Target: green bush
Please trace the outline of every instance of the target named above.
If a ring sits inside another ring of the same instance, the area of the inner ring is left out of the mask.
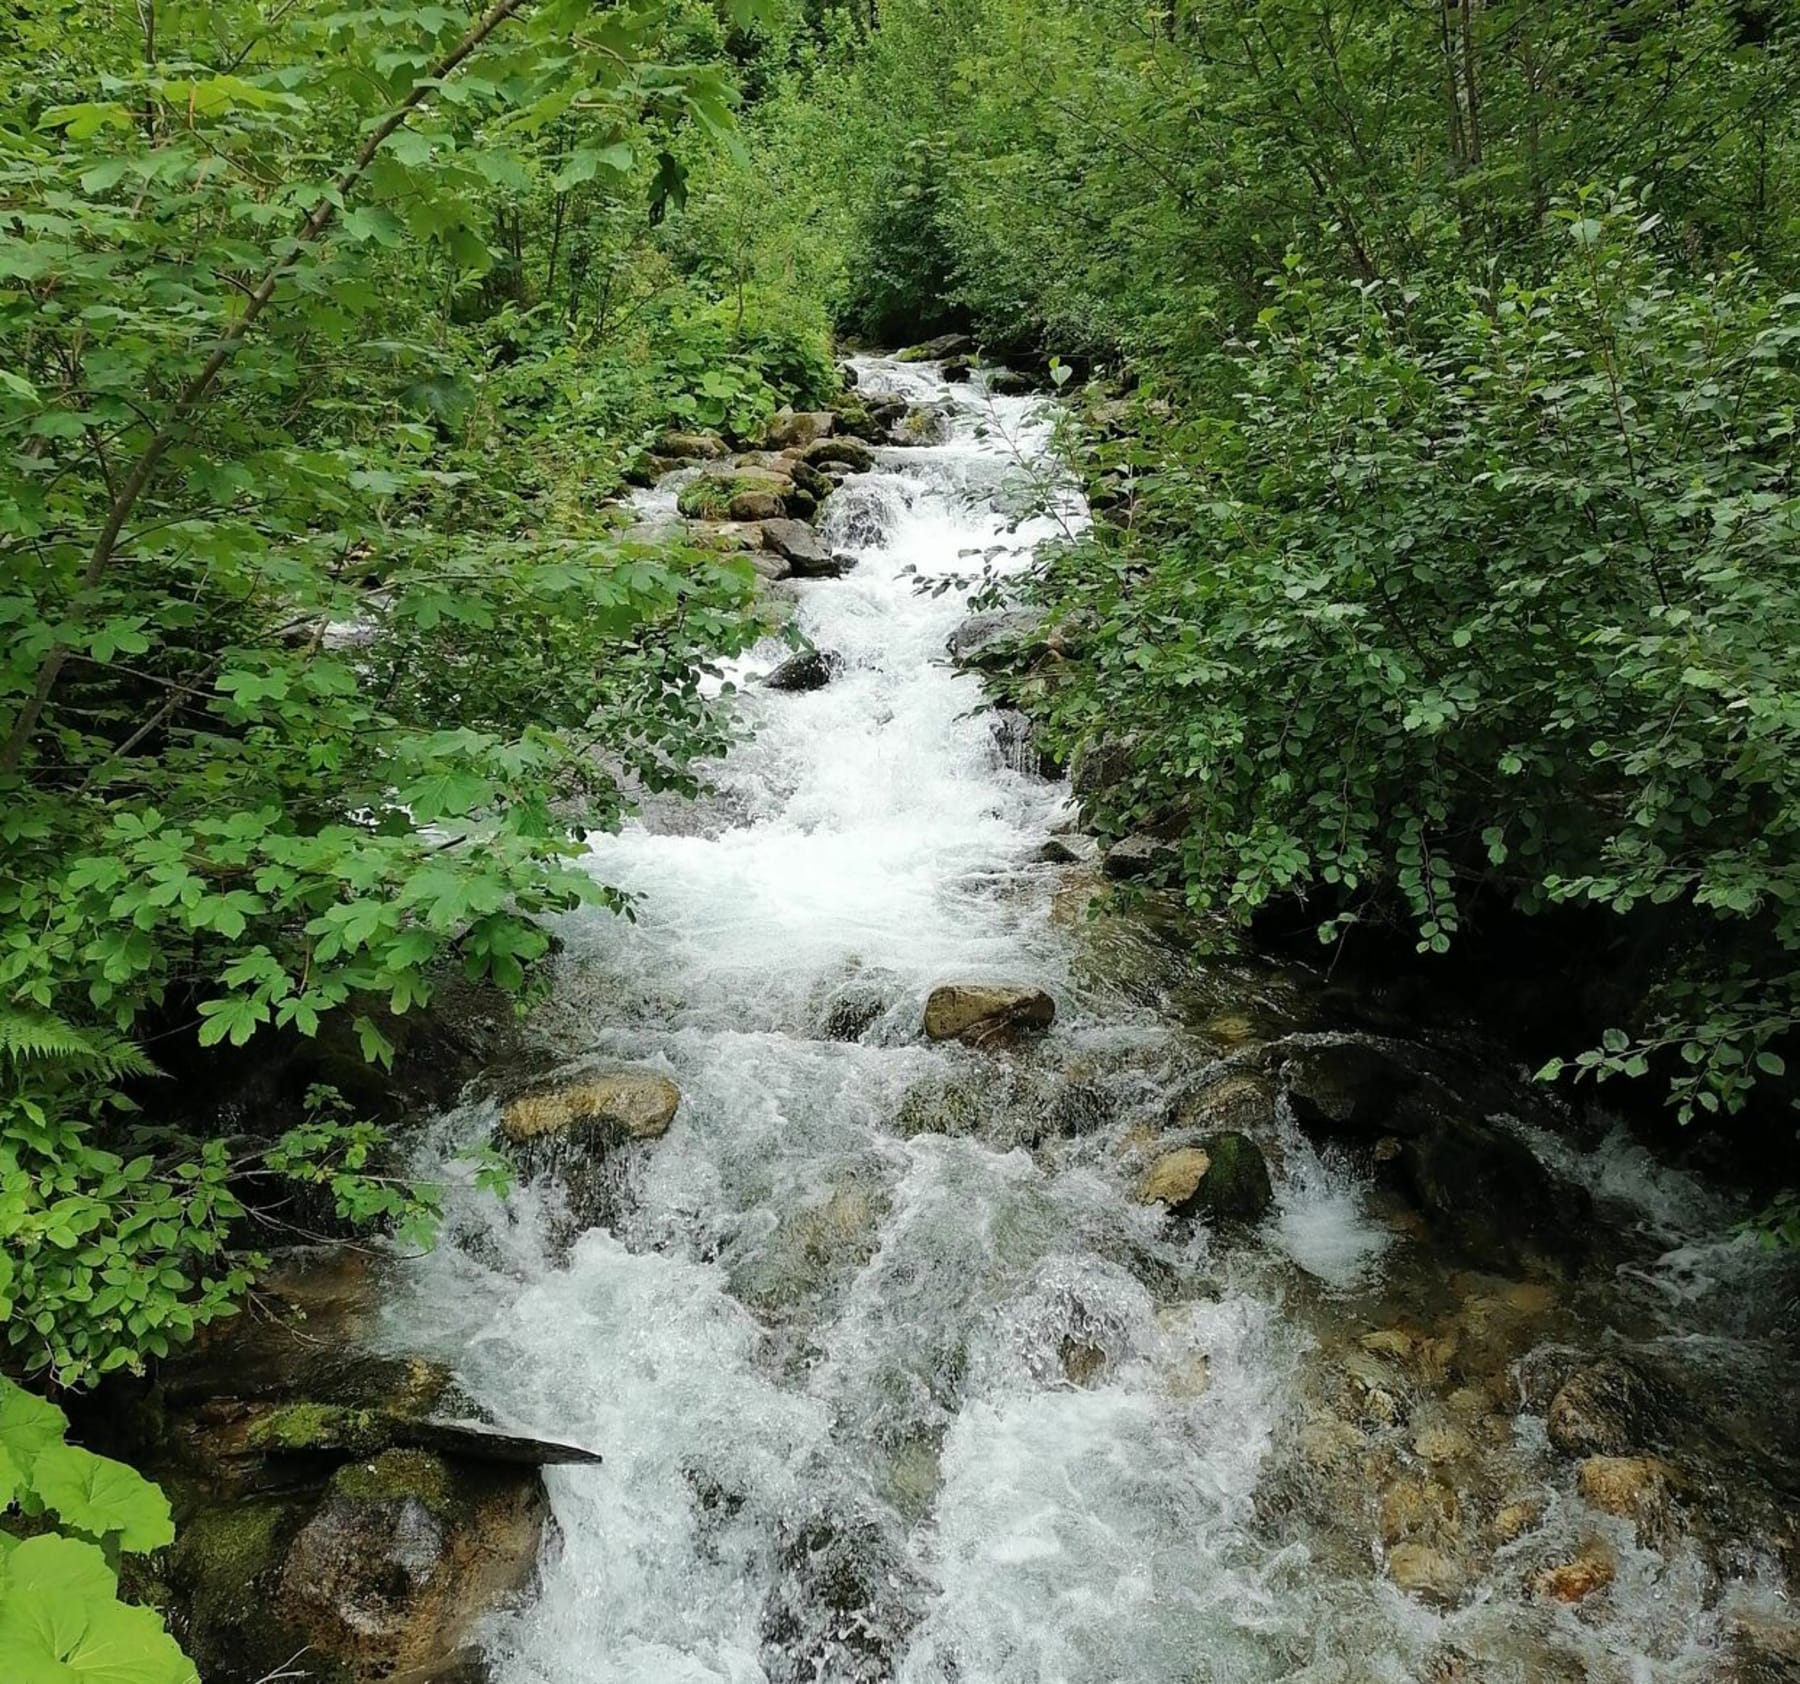
[[[1800,1020],[1800,583],[1799,294],[1778,295],[1742,265],[1686,280],[1655,250],[1656,218],[1590,197],[1557,212],[1564,257],[1541,284],[1353,285],[1323,280],[1291,261],[1250,338],[1218,359],[1207,404],[1129,444],[1141,500],[1137,526],[1066,549],[1045,565],[1039,594],[1086,641],[1054,686],[1026,684],[1067,747],[1108,739],[1128,749],[1129,773],[1095,802],[1109,832],[1156,826],[1180,836],[1179,875],[1193,904],[1247,913],[1280,896],[1314,903],[1330,936],[1354,919],[1405,917],[1423,952],[1445,952],[1477,895],[1497,896],[1523,914],[1574,901],[1657,922],[1662,958],[1637,1015],[1572,1062],[1584,1072],[1641,1075],[1663,1054],[1680,1114],[1737,1110]]]

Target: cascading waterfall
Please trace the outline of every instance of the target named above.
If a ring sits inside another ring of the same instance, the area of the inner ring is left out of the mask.
[[[1553,1496],[1544,1527],[1608,1527],[1622,1565],[1604,1612],[1531,1604],[1504,1550],[1460,1609],[1439,1613],[1404,1595],[1292,1494],[1292,1446],[1309,1419],[1325,1326],[1372,1326],[1394,1237],[1357,1175],[1288,1128],[1277,1145],[1277,1211],[1250,1244],[1171,1229],[1133,1195],[1118,1143],[1162,1111],[1173,1079],[1212,1054],[1084,950],[1080,930],[1054,914],[1061,878],[1035,860],[1068,792],[1006,763],[975,682],[943,658],[964,592],[921,592],[918,581],[1017,567],[1079,507],[1015,519],[1022,479],[1046,472],[1049,423],[1035,401],[946,386],[933,369],[865,358],[861,379],[946,409],[948,442],[888,451],[826,506],[827,533],[859,563],[846,577],[798,586],[798,625],[844,665],[822,691],[775,695],[754,681],[788,651],[767,645],[737,673],[750,739],[716,771],[717,795],[679,824],[658,812],[592,844],[591,870],[635,897],[637,919],[572,916],[549,1025],[569,1063],[628,1060],[666,1070],[684,1097],[667,1138],[621,1156],[580,1199],[545,1175],[504,1200],[454,1192],[444,1243],[410,1268],[389,1322],[395,1345],[439,1352],[497,1421],[599,1449],[604,1465],[547,1472],[557,1532],[533,1596],[487,1634],[499,1684],[779,1684],[792,1680],[970,1684],[1411,1679],[1461,1650],[1481,1657],[1470,1678],[1712,1678],[1725,1612],[1772,1598],[1775,1580],[1754,1561],[1726,1597],[1699,1594],[1693,1561],[1660,1556]],[[1058,1023],[1041,1045],[1009,1055],[922,1043],[917,1023],[933,984],[982,979],[1037,983],[1058,996]],[[1522,1488],[1548,1483],[1541,1429],[1524,1413],[1505,1447]],[[494,1106],[478,1102],[441,1120],[431,1146],[442,1158],[493,1128]]]

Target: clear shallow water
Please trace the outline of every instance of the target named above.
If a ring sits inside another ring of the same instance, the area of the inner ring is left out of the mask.
[[[801,629],[846,664],[821,692],[777,696],[753,682],[788,652],[770,644],[739,665],[749,740],[717,772],[718,793],[696,822],[659,813],[592,844],[591,869],[635,896],[638,918],[574,917],[545,1030],[570,1062],[628,1060],[667,1070],[684,1093],[671,1133],[609,1169],[604,1227],[587,1228],[553,1181],[525,1184],[505,1202],[453,1195],[446,1244],[413,1267],[390,1336],[445,1356],[499,1422],[600,1449],[603,1466],[546,1472],[558,1531],[535,1596],[488,1633],[500,1684],[768,1684],[896,1679],[903,1684],[1185,1684],[1200,1681],[1723,1677],[1720,1645],[1734,1610],[1777,1606],[1779,1587],[1752,1555],[1733,1585],[1679,1551],[1666,1559],[1582,1508],[1525,1414],[1488,1459],[1549,1506],[1519,1545],[1476,1550],[1472,1590],[1457,1612],[1437,1614],[1385,1583],[1364,1496],[1407,1440],[1373,1433],[1345,1469],[1304,1452],[1349,1341],[1397,1314],[1441,1314],[1492,1284],[1446,1283],[1359,1174],[1281,1123],[1273,1136],[1278,1206],[1257,1243],[1216,1253],[1206,1233],[1174,1234],[1133,1198],[1132,1138],[1212,1053],[1055,916],[1059,876],[1031,863],[1067,792],[1009,767],[995,746],[978,685],[943,659],[964,595],[919,593],[915,581],[1016,565],[1079,508],[1012,526],[1021,480],[1044,471],[1048,426],[1032,402],[944,386],[932,369],[868,360],[862,382],[956,408],[948,444],[891,452],[831,502],[825,528],[861,562],[846,578],[796,587]],[[923,1045],[916,1026],[933,984],[979,978],[1040,983],[1058,996],[1059,1023],[1038,1049],[1010,1056]],[[1725,1218],[1620,1153],[1592,1173],[1652,1211],[1656,1314],[1712,1294]],[[1527,1602],[1523,1573],[1599,1528],[1620,1552],[1617,1586],[1581,1611]],[[436,1152],[491,1129],[494,1110],[478,1103],[442,1121]],[[1466,1476],[1471,1534],[1492,1470]],[[858,1040],[825,1038],[850,1012]]]

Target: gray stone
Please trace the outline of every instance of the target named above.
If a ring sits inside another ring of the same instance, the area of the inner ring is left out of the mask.
[[[765,682],[770,689],[789,693],[808,692],[824,688],[842,667],[842,658],[834,653],[814,649],[798,652],[785,660],[769,674]]]

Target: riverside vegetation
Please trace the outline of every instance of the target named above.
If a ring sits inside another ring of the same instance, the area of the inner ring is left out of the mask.
[[[1475,0],[1421,9],[1330,1],[888,0],[882,7],[773,0],[502,0],[490,5],[21,0],[0,28],[0,840],[0,1364],[0,1638],[29,1679],[185,1684],[192,1670],[119,1571],[168,1542],[167,1506],[125,1466],[63,1444],[58,1396],[155,1364],[243,1303],[277,1243],[367,1225],[426,1239],[441,1195],[389,1149],[393,1104],[356,1067],[393,1065],[434,1006],[470,983],[530,1000],[562,910],[630,902],[577,865],[586,833],[615,828],[645,795],[690,791],[733,732],[711,677],[774,625],[763,577],[835,565],[792,520],[893,426],[843,388],[832,337],[891,343],[955,334],[1063,394],[1060,446],[1101,517],[1012,580],[967,584],[1028,610],[982,663],[1142,885],[1262,926],[1413,948],[1424,966],[1572,973],[1527,1038],[1549,1083],[1594,1078],[1790,1157],[1800,970],[1800,578],[1800,23],[1780,0]],[[772,447],[693,482],[683,510],[759,523],[690,545],[631,529],[610,495],[683,459]],[[1764,1227],[1800,1237],[1776,1171]],[[793,422],[833,405],[835,445]],[[426,1454],[384,1428],[381,1456]]]

